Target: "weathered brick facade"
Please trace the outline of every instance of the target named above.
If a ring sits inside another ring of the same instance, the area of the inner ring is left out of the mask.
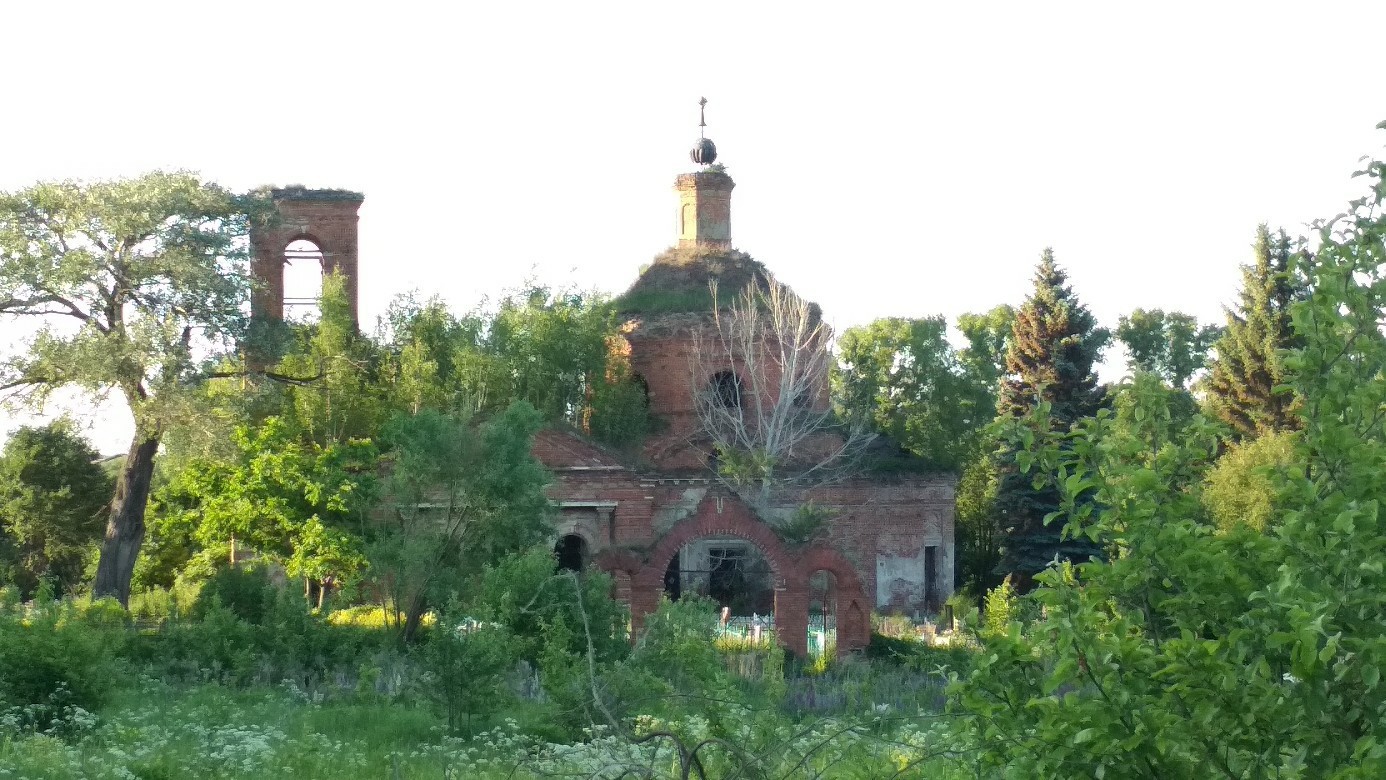
[[[709,539],[734,539],[750,544],[769,562],[776,633],[781,643],[799,655],[806,654],[811,580],[817,572],[831,572],[839,653],[863,648],[869,640],[871,611],[914,613],[935,609],[952,591],[954,559],[954,476],[857,477],[828,486],[780,488],[761,515],[719,483],[708,464],[709,442],[700,432],[694,396],[708,382],[706,356],[695,356],[697,338],[711,327],[708,313],[666,311],[631,316],[623,329],[631,368],[647,386],[650,414],[660,425],[645,441],[638,467],[574,433],[556,428],[539,434],[533,453],[556,475],[549,493],[558,510],[556,538],[578,537],[587,562],[613,574],[617,598],[630,605],[635,629],[658,604],[670,565],[683,547]],[[357,212],[363,196],[353,192],[295,189],[272,191],[282,219],[253,232],[254,272],[262,283],[254,298],[255,315],[277,319],[282,315],[284,248],[294,240],[309,239],[323,251],[324,271],[339,270],[345,275],[355,315],[357,284]],[[729,247],[731,178],[720,172],[680,175],[676,187],[680,200],[679,244],[694,254],[657,258],[655,267],[704,290],[710,278],[756,284],[765,269]],[[782,518],[809,502],[824,511],[828,520],[813,542],[796,545],[784,542],[767,519]],[[826,391],[804,402],[814,408],[827,408]],[[671,271],[658,265],[691,259],[692,265]],[[724,369],[739,372],[745,367],[729,363]]]
[[[551,495],[560,512],[556,534],[581,536],[593,563],[616,576],[617,596],[630,604],[635,625],[658,604],[666,568],[683,544],[707,537],[734,537],[753,543],[770,562],[775,576],[775,620],[780,641],[800,655],[807,651],[808,580],[817,570],[831,571],[835,578],[838,652],[862,648],[869,639],[870,611],[914,613],[938,606],[952,591],[954,536],[954,479],[950,477],[918,477],[890,480],[857,479],[830,486],[792,490],[777,499],[786,508],[810,501],[830,514],[823,540],[800,546],[787,544],[741,500],[721,486],[712,476],[633,469],[572,432],[554,429],[539,434],[533,451],[556,475]],[[932,570],[927,559],[934,548]]]
[[[252,316],[261,319],[278,320],[283,319],[285,250],[293,241],[310,240],[322,253],[323,274],[338,272],[345,278],[353,319],[357,320],[358,280],[358,210],[365,197],[357,192],[291,187],[270,191],[279,217],[268,224],[256,225],[251,234],[252,254],[252,274],[259,284],[252,298]]]
[[[709,467],[709,441],[701,433],[694,397],[718,368],[739,373],[745,368],[730,360],[726,366],[711,366],[705,349],[712,326],[708,313],[677,311],[632,314],[623,327],[631,369],[644,382],[656,431],[643,443],[641,468],[633,467],[572,432],[546,430],[536,441],[535,453],[557,476],[550,493],[560,509],[558,534],[580,536],[592,563],[615,575],[617,595],[630,605],[635,626],[656,607],[666,585],[666,568],[684,546],[707,538],[744,540],[760,551],[772,570],[776,632],[781,643],[800,655],[806,652],[811,577],[819,570],[834,575],[838,652],[863,648],[869,640],[871,611],[914,613],[935,609],[952,592],[954,557],[954,476],[858,477],[827,486],[780,488],[763,518],[717,480]],[[704,173],[680,176],[676,183],[680,212],[679,249],[661,256],[652,267],[692,288],[731,276],[754,284],[764,270],[730,248],[730,176]],[[827,514],[826,527],[813,543],[786,544],[766,520],[784,516],[809,501]],[[807,401],[814,408],[827,408],[827,393]],[[659,268],[661,263],[679,264],[679,268]]]

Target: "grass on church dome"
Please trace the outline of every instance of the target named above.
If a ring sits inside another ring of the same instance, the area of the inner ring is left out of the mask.
[[[659,254],[627,291],[614,301],[617,311],[628,314],[690,313],[711,311],[714,305],[709,283],[715,279],[718,284],[718,298],[725,305],[750,284],[764,284],[771,276],[764,266],[749,255],[738,250],[700,247],[679,248],[673,247]]]

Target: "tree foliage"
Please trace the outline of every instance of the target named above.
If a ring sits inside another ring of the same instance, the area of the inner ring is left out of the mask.
[[[1227,311],[1227,327],[1214,346],[1215,355],[1207,382],[1207,403],[1213,415],[1230,426],[1237,437],[1254,437],[1266,431],[1293,430],[1297,425],[1294,395],[1281,388],[1285,381],[1285,372],[1280,351],[1297,345],[1291,322],[1290,309],[1293,303],[1304,296],[1304,283],[1293,276],[1290,269],[1297,250],[1284,232],[1273,233],[1263,224],[1257,230],[1253,263],[1242,268],[1243,279],[1238,308]]]
[[[187,390],[202,377],[197,358],[200,350],[229,348],[247,325],[243,310],[248,298],[246,231],[254,204],[185,173],[153,173],[135,179],[85,184],[70,182],[39,184],[19,192],[0,196],[0,317],[31,320],[39,327],[25,349],[0,364],[0,387],[20,388],[37,404],[58,387],[73,386],[97,395],[118,391],[134,415],[136,434],[112,498],[109,522],[94,586],[96,594],[128,599],[131,574],[144,536],[145,506],[160,438],[177,421]]]
[[[964,370],[980,384],[988,386],[994,394],[999,382],[1006,372],[1006,359],[1016,312],[1010,305],[1001,304],[982,314],[968,313],[959,316],[956,325],[967,341],[967,345],[957,353]]]
[[[1204,506],[1214,522],[1222,529],[1244,526],[1256,530],[1264,530],[1274,513],[1277,500],[1278,482],[1275,470],[1294,467],[1296,433],[1291,431],[1266,432],[1256,439],[1231,444],[1207,474],[1203,488]]]
[[[11,581],[18,585],[22,593],[32,594],[42,578],[51,578],[58,589],[65,591],[76,587],[82,578],[86,555],[100,539],[105,523],[104,510],[110,499],[111,479],[96,462],[99,456],[68,420],[61,419],[42,427],[22,427],[13,432],[0,455],[0,582]]]
[[[485,565],[535,544],[549,534],[549,505],[543,489],[550,477],[530,452],[533,435],[543,424],[538,411],[521,400],[496,417],[474,426],[468,417],[426,410],[416,415],[396,414],[381,436],[390,456],[389,475],[382,487],[383,505],[374,512],[369,544],[370,581],[384,599],[387,614],[403,614],[403,623],[397,626],[406,640],[414,638],[428,604],[443,604]]]
[[[1104,392],[1098,387],[1094,367],[1108,336],[1068,287],[1066,274],[1056,264],[1051,250],[1046,249],[1036,270],[1034,291],[1016,313],[1006,354],[1006,373],[1000,384],[998,415],[1003,419],[1030,419],[1037,408],[1047,410],[1043,427],[1063,431],[1096,413]],[[1019,466],[1018,451],[1012,443],[1003,443],[997,454],[998,483],[994,509],[1000,521],[1002,555],[997,572],[1018,574],[1024,587],[1029,577],[1044,569],[1055,557],[1082,560],[1100,551],[1095,545],[1078,539],[1062,539],[1057,528],[1045,524],[1045,517],[1058,508],[1060,497],[1052,485],[1039,484]]]
[[[976,448],[981,431],[994,418],[994,385],[966,370],[946,337],[946,325],[941,317],[918,319],[887,318],[845,331],[839,340],[835,395],[843,416],[864,415],[873,428],[941,470],[958,470]]]
[[[1131,370],[1153,372],[1176,388],[1183,389],[1195,373],[1206,367],[1208,351],[1222,334],[1222,329],[1212,325],[1199,325],[1195,317],[1179,312],[1165,312],[1159,309],[1137,309],[1130,314],[1121,317],[1115,335],[1126,346],[1128,353],[1128,366]]]
[[[372,501],[375,482],[376,450],[369,441],[357,440],[320,445],[297,438],[286,421],[272,416],[257,427],[242,426],[232,435],[238,454],[233,461],[191,460],[158,495],[159,504],[178,513],[205,555],[229,558],[234,565],[237,545],[246,553],[259,554],[284,565],[289,574],[329,585],[353,578],[364,564],[358,532],[362,518]]]
[[[1048,474],[1062,498],[1058,518],[1066,534],[1104,542],[1116,551],[1109,560],[1064,566],[1040,576],[1045,584],[1030,597],[1044,607],[1045,617],[989,639],[978,668],[957,690],[973,721],[987,764],[1026,776],[1229,777],[1376,777],[1386,773],[1386,692],[1380,672],[1386,647],[1386,585],[1381,472],[1386,465],[1386,338],[1379,327],[1386,310],[1386,216],[1386,164],[1370,164],[1372,194],[1319,229],[1320,252],[1294,261],[1314,294],[1289,308],[1299,345],[1284,355],[1285,378],[1295,391],[1301,431],[1294,439],[1293,467],[1265,472],[1275,496],[1262,531],[1240,523],[1218,529],[1204,513],[1200,480],[1218,449],[1218,425],[1197,418],[1174,437],[1156,396],[1136,397],[1127,431],[1109,410],[1067,432],[1016,427],[1013,435],[1036,443],[1025,458],[1037,474]]]

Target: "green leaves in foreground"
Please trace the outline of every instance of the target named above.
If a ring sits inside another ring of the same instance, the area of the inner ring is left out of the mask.
[[[1106,545],[1110,560],[1048,570],[1032,595],[1045,617],[990,635],[976,671],[954,689],[971,713],[986,762],[1015,777],[1380,777],[1386,774],[1386,700],[1379,670],[1386,661],[1386,542],[1380,508],[1386,500],[1386,415],[1386,341],[1378,325],[1386,313],[1384,165],[1371,163],[1372,196],[1353,203],[1351,212],[1320,226],[1321,251],[1298,268],[1315,294],[1290,310],[1301,347],[1283,355],[1289,383],[1297,398],[1302,435],[1293,441],[1289,467],[1259,471],[1272,495],[1262,531],[1241,523],[1216,525],[1206,516],[1200,493],[1220,429],[1196,417],[1171,436],[1169,407],[1138,385],[1125,389],[1129,403],[1116,414],[1105,410],[1073,431],[1032,433],[1031,472],[1060,494],[1060,510],[1048,522]]]

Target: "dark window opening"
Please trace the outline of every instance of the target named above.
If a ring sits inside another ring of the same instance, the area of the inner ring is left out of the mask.
[[[934,546],[926,546],[925,551],[924,571],[925,583],[925,601],[932,608],[938,608],[938,594],[936,582],[937,578],[937,554],[938,548]]]
[[[679,555],[676,553],[669,563],[664,576],[664,589],[670,600],[675,601],[679,600],[682,590],[681,573],[679,561]]]
[[[555,546],[555,554],[557,561],[557,570],[582,571],[586,562],[586,542],[582,537],[574,534],[569,534],[560,538]]]
[[[640,393],[640,398],[647,410],[650,402],[650,392],[647,380],[639,373],[632,374],[632,382],[638,389]]]
[[[723,371],[713,375],[711,383],[711,389],[717,403],[721,406],[729,408],[741,408],[742,386],[738,376],[733,371]]]

